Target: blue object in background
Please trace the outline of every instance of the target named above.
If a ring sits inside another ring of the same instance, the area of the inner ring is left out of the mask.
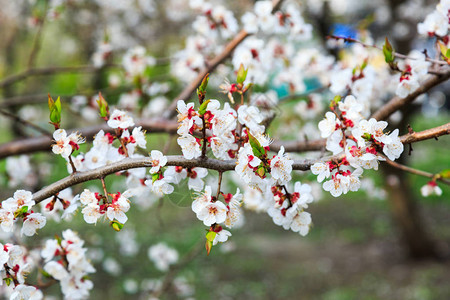
[[[343,24],[337,23],[333,25],[332,30],[332,34],[336,36],[344,37],[349,38],[358,39],[358,31],[352,26],[347,24]]]

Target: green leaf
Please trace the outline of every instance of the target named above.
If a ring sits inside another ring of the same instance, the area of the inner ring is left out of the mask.
[[[210,253],[213,246],[212,242],[208,240],[207,240],[205,244],[206,252],[207,250],[207,252],[208,257]]]
[[[158,173],[152,174],[152,183],[153,183],[157,180],[159,179],[159,171]]]
[[[59,96],[55,102],[50,95],[49,93],[48,95],[48,103],[50,114],[50,120],[52,124],[59,127],[59,125],[61,121],[61,103],[60,98]]]
[[[210,231],[206,233],[206,239],[211,242],[213,242],[217,234],[217,233],[213,231]]]
[[[109,107],[107,102],[104,98],[101,93],[99,93],[99,97],[97,100],[97,101],[99,108],[100,115],[103,119],[104,118],[108,117],[109,113]]]
[[[14,216],[15,218],[22,217],[28,212],[28,206],[24,206],[19,209],[15,211]]]
[[[200,93],[203,94],[207,91],[206,90],[209,80],[209,73],[207,73],[203,79],[200,85],[197,90],[197,93],[200,94]]]
[[[385,43],[383,47],[383,55],[384,53],[386,63],[392,63],[394,60],[395,56],[395,52],[392,46],[386,36],[385,41]]]
[[[442,171],[441,171],[439,175],[443,178],[450,178],[450,169],[446,169]]]
[[[110,223],[110,224],[115,231],[120,231],[124,226],[123,224],[115,220]]]
[[[3,279],[5,282],[7,286],[11,286],[10,285],[13,281],[13,279],[9,277]]]
[[[209,99],[208,100],[203,102],[200,106],[198,112],[200,116],[203,116],[206,112],[207,107],[208,103],[212,100]]]
[[[243,65],[244,64],[241,64],[239,69],[237,73],[237,83],[242,85],[245,80],[248,72],[248,69],[245,69]]]
[[[252,148],[253,154],[259,158],[262,158],[265,154],[265,149],[261,146],[259,142],[254,136],[249,133],[248,134],[249,138],[249,142]]]

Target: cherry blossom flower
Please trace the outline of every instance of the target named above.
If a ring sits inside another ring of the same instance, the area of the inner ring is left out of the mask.
[[[396,129],[389,135],[389,138],[390,142],[383,145],[383,151],[390,160],[394,160],[400,157],[404,149],[404,145],[403,144],[398,136],[399,131],[400,130]]]
[[[116,109],[115,109],[111,115],[107,123],[109,127],[113,128],[117,128],[126,129],[129,127],[134,126],[134,122],[132,117],[128,115],[128,113],[124,111]]]
[[[39,300],[43,299],[43,293],[35,287],[34,286],[30,286],[23,284],[18,284],[14,289],[14,290],[9,299],[12,300],[20,300],[24,299],[31,300]]]
[[[52,147],[52,149],[53,153],[58,154],[65,158],[69,157],[69,156],[72,152],[72,145],[70,145],[70,140],[67,135],[66,131],[63,129],[58,129],[53,133],[53,137],[56,143]]]
[[[184,158],[188,159],[192,159],[197,158],[201,156],[201,152],[200,145],[196,138],[190,135],[187,135],[177,138],[177,142],[180,146],[181,147]]]
[[[332,196],[337,197],[348,192],[348,179],[347,177],[340,174],[336,174],[332,176],[332,180],[327,181],[323,183],[323,189],[330,192]]]
[[[66,299],[83,299],[88,298],[90,289],[94,286],[91,281],[86,279],[87,274],[95,272],[94,268],[86,257],[86,248],[83,248],[84,241],[80,239],[76,233],[69,229],[62,232],[62,238],[59,242],[55,240],[47,240],[44,248],[41,252],[41,255],[45,260],[44,270],[56,280],[60,281],[61,290]],[[67,262],[67,264],[61,264],[59,260]],[[51,260],[55,258],[57,260]]]
[[[213,245],[217,245],[219,242],[222,243],[227,241],[228,239],[232,234],[228,231],[224,229],[221,229],[216,235],[213,241]]]
[[[227,213],[227,217],[224,224],[228,227],[231,228],[237,225],[242,222],[242,211],[240,207],[242,203],[243,196],[240,192],[239,188],[238,188],[235,195],[232,196],[228,205],[229,209]]]
[[[200,209],[196,215],[199,220],[203,221],[204,225],[206,226],[210,226],[215,223],[222,223],[226,220],[227,214],[227,208],[222,202],[218,201],[214,202],[212,202],[208,203]]]
[[[168,270],[169,266],[177,262],[179,257],[178,252],[174,249],[169,247],[164,243],[159,243],[149,248],[148,253],[150,260],[154,262],[157,269],[164,272]]]
[[[404,76],[400,77],[400,81],[397,87],[396,91],[396,95],[400,97],[400,98],[404,98],[415,91],[420,87],[420,84],[416,77],[412,75],[408,75],[410,76]]]
[[[312,219],[310,213],[306,212],[301,212],[296,216],[294,217],[291,224],[290,229],[295,232],[299,232],[300,235],[305,236],[309,231],[312,221]]]
[[[0,223],[1,229],[5,232],[11,232],[13,231],[14,221],[14,214],[13,212],[2,208],[1,210],[0,208]]]
[[[42,214],[38,213],[31,213],[24,218],[23,226],[21,231],[21,235],[32,236],[35,234],[37,229],[40,229],[44,227],[46,223],[46,219]]]
[[[145,69],[149,66],[153,66],[155,63],[155,58],[146,55],[146,49],[141,46],[136,46],[136,47],[129,49],[122,59],[122,64],[125,70],[130,77],[138,76],[143,75]],[[120,127],[123,128],[125,127]]]
[[[129,209],[130,208],[130,204],[128,198],[127,198],[130,194],[131,193],[126,191],[122,194],[118,193],[119,194],[114,195],[112,202],[108,207],[106,213],[107,218],[112,221],[114,220],[114,219],[123,224],[128,220],[128,218],[125,214]]]
[[[211,203],[212,197],[211,191],[211,187],[206,185],[204,193],[201,193],[192,203],[191,207],[194,213],[198,214],[207,204]]]
[[[82,209],[82,211],[83,217],[86,223],[91,224],[95,224],[102,215],[101,211],[100,210],[100,206],[96,204],[92,203],[91,203],[87,205]]]
[[[28,212],[31,208],[31,207],[35,205],[35,201],[33,200],[32,199],[32,193],[29,191],[21,190],[17,190],[13,195],[13,197],[3,201],[1,204],[2,204],[2,208],[12,212],[14,212],[19,209],[23,207],[28,207]]]
[[[152,167],[149,172],[152,174],[158,173],[160,170],[160,168],[165,166],[167,162],[167,157],[163,155],[163,153],[157,150],[152,150],[151,153],[150,158],[151,156]]]
[[[273,157],[270,164],[271,168],[271,174],[274,179],[278,181],[282,184],[289,182],[291,180],[292,164],[295,162],[286,155],[284,153],[284,148],[282,145],[278,153],[279,154],[274,157]]]
[[[442,191],[440,187],[437,185],[435,181],[429,181],[427,184],[421,187],[420,191],[423,197],[427,197],[434,194],[435,195],[440,196],[442,195]]]
[[[340,124],[340,120],[336,120],[336,118],[335,114],[331,112],[327,112],[325,116],[326,118],[323,120],[319,122],[318,127],[321,133],[321,137],[326,138],[330,136],[336,129],[336,126]]]
[[[246,126],[253,132],[260,132],[262,127],[258,124],[263,121],[260,112],[258,108],[254,106],[241,105],[237,111],[239,124],[240,123]]]
[[[168,183],[172,182],[171,181],[171,178],[165,177],[164,178],[154,181],[154,182],[150,179],[145,181],[145,184],[150,187],[151,187],[152,191],[159,196],[161,196],[165,194],[170,194],[174,191],[174,187]]]
[[[438,35],[439,36],[446,36],[448,31],[448,26],[449,22],[447,16],[435,10],[430,14],[426,17],[423,23],[419,23],[417,27],[418,33],[423,35],[434,34]]]
[[[314,175],[318,175],[317,180],[318,182],[322,182],[324,179],[329,177],[331,173],[330,172],[330,167],[328,163],[318,162],[311,166],[311,171]]]

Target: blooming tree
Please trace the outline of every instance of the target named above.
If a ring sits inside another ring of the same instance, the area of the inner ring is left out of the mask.
[[[312,229],[313,217],[308,211],[323,191],[334,197],[364,189],[365,172],[386,165],[429,178],[429,182],[421,188],[422,195],[443,194],[438,184],[449,184],[449,170],[434,174],[412,168],[397,162],[411,144],[450,133],[450,123],[419,132],[396,126],[395,118],[389,119],[429,90],[450,78],[449,26],[450,2],[443,0],[417,24],[418,33],[427,37],[436,51],[432,54],[423,49],[414,50],[407,54],[398,53],[387,38],[380,42],[366,30],[361,30],[361,39],[337,35],[328,36],[327,47],[343,47],[341,56],[334,57],[314,42],[313,26],[305,20],[301,6],[294,1],[258,1],[247,11],[235,12],[213,1],[192,0],[188,2],[196,16],[185,44],[171,59],[170,73],[185,88],[171,103],[165,96],[172,88],[171,83],[152,81],[149,75],[159,61],[148,50],[132,41],[121,41],[125,28],[118,27],[99,41],[88,70],[100,73],[110,67],[120,70],[109,74],[108,81],[112,88],[122,85],[127,88],[116,101],[100,92],[90,99],[83,95],[74,95],[71,100],[48,95],[49,121],[54,131],[49,132],[23,116],[5,112],[13,119],[41,132],[41,136],[12,141],[0,146],[0,157],[7,158],[6,166],[10,187],[19,188],[0,204],[0,227],[7,241],[0,249],[0,274],[4,285],[0,288],[13,299],[43,299],[43,287],[49,284],[59,284],[65,299],[85,299],[94,286],[89,276],[96,271],[88,257],[82,234],[68,228],[54,238],[46,240],[44,246],[27,249],[22,241],[39,233],[49,220],[70,220],[82,218],[88,224],[108,223],[119,234],[126,233],[130,207],[145,208],[182,190],[191,190],[194,196],[189,206],[206,231],[203,242],[208,256],[218,244],[227,243],[245,222],[243,209],[267,213],[276,225],[305,237]],[[67,167],[67,176],[46,185],[30,183],[33,162],[25,155],[38,151],[52,152],[54,161],[63,160]],[[46,1],[43,9],[39,1],[34,5],[44,13],[34,17],[38,40],[44,22],[57,22],[67,8],[84,4],[80,1]],[[160,242],[148,249],[148,256],[161,272],[171,272],[179,259],[178,251]],[[0,80],[0,87],[5,89],[15,82],[39,72],[33,65],[38,45],[32,51],[28,71]],[[148,145],[157,132],[176,137],[178,155],[167,155],[170,146]],[[120,1],[96,1],[100,8],[113,14],[136,12],[136,7],[123,7]],[[71,111],[83,122],[94,122],[92,126],[69,129],[65,124]],[[157,298],[168,282],[148,282],[149,289]],[[155,6],[138,0],[140,9],[149,17],[154,16]],[[295,97],[299,100],[292,111],[281,112],[283,102]],[[37,267],[43,275],[37,282],[29,282],[25,276]],[[72,189],[83,182],[101,182],[101,190],[86,186],[76,192]],[[127,235],[123,253],[135,253],[134,239]],[[123,188],[118,190],[104,180],[113,176],[120,178]],[[293,113],[302,128],[293,130],[287,119]],[[181,276],[176,284],[188,296],[192,294]],[[315,177],[299,177],[300,171],[313,173]],[[306,83],[314,79],[317,89],[310,89]],[[107,268],[115,272],[115,263],[110,261]],[[128,282],[129,289],[133,289],[133,282]]]

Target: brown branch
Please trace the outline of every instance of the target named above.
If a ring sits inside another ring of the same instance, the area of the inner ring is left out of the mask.
[[[273,142],[270,146],[270,150],[275,152],[279,151],[280,147],[284,146],[286,152],[297,152],[318,151],[323,150],[326,145],[326,139],[319,139],[321,140],[305,141],[286,141],[288,142],[277,141]],[[450,135],[450,123],[448,123],[443,125],[433,128],[418,132],[409,133],[400,137],[401,142],[404,144],[409,144],[425,140],[430,139],[436,138],[443,135]]]
[[[34,124],[33,123],[23,119],[18,116],[7,111],[2,109],[0,109],[0,114],[1,114],[9,118],[10,118],[17,123],[32,128],[37,131],[45,135],[46,136],[52,137],[52,133]]]
[[[10,156],[30,153],[42,151],[49,151],[52,144],[52,138],[45,136],[40,137],[23,139],[17,140],[0,145],[0,159]],[[136,126],[140,126],[149,132],[156,133],[176,133],[178,127],[178,123],[174,121],[170,121],[162,119],[148,119],[146,120],[142,120],[136,123]],[[78,132],[89,141],[101,130],[113,133],[114,129],[111,128],[105,124],[83,128],[67,129],[68,133],[73,132]]]
[[[90,73],[98,71],[98,68],[90,65],[81,65],[83,66],[59,67],[32,68],[17,74],[4,78],[0,83],[0,88],[3,88],[25,79],[32,76],[49,75],[59,74],[64,73]],[[120,67],[114,64],[110,64],[103,67]]]
[[[385,104],[374,113],[371,117],[372,117],[378,120],[385,120],[391,115],[398,110],[404,106],[414,101],[418,96],[427,92],[432,88],[449,79],[450,77],[450,71],[441,76],[433,76],[422,83],[420,87],[412,93],[405,98],[395,97]]]
[[[34,39],[33,44],[29,57],[28,61],[27,68],[30,69],[32,68],[35,62],[35,59],[41,47],[41,39],[44,26],[45,22],[46,24],[47,11],[49,3],[45,1],[45,4],[44,13],[42,18],[39,23],[39,27],[38,28]]]
[[[441,126],[433,128],[419,132],[415,132],[409,133],[400,137],[402,143],[404,144],[408,144],[430,139],[436,138],[443,135],[449,135],[450,133],[450,123],[448,123]]]
[[[206,64],[206,67],[200,71],[195,79],[178,95],[174,98],[166,113],[164,117],[169,119],[175,116],[176,110],[177,101],[181,99],[184,100],[188,100],[197,88],[201,83],[203,79],[208,73],[212,73],[216,68],[220,64],[228,58],[239,44],[250,35],[247,31],[241,30],[225,47],[223,51],[218,55]],[[278,10],[283,1],[284,0],[274,0],[272,13]]]
[[[417,175],[426,177],[437,180],[448,185],[450,185],[450,181],[441,177],[440,177],[435,174],[412,168],[398,163],[390,160],[386,157],[385,156],[386,162],[386,163],[394,167],[403,171],[411,173]]]
[[[206,74],[213,72],[219,64],[229,57],[235,48],[246,38],[251,35],[244,30],[241,30],[234,39],[229,42],[221,53],[213,59],[207,63],[206,67],[200,71],[196,78],[178,95],[174,98],[166,113],[165,118],[171,118],[175,115],[177,102],[180,99],[184,100],[188,100],[195,91],[202,81]]]
[[[382,51],[384,50],[380,47],[375,45],[370,45],[363,42],[359,40],[349,37],[331,35],[326,37],[329,39],[342,40],[345,42],[352,43],[356,43],[362,45],[363,47],[370,48],[378,49],[378,50]],[[446,66],[449,64],[445,61],[444,61],[433,59],[425,56],[425,60],[434,63],[438,65]],[[394,56],[397,58],[404,59],[417,60],[416,58],[410,57],[406,55],[395,52],[394,51]]]
[[[135,168],[147,167],[151,167],[152,163],[150,157],[145,157],[143,158],[126,158],[118,162],[84,172],[78,172],[53,183],[37,192],[33,194],[33,200],[38,203],[54,195],[62,190],[80,183],[96,179],[100,179],[110,174]],[[234,170],[236,166],[236,160],[221,160],[208,158],[187,160],[182,156],[167,156],[167,166],[180,166],[184,168],[189,168],[200,167],[221,172]],[[311,165],[320,160],[309,160],[307,159],[302,161],[294,161],[293,170],[298,170],[305,171],[310,169]],[[322,159],[327,160],[333,159],[329,157]]]

